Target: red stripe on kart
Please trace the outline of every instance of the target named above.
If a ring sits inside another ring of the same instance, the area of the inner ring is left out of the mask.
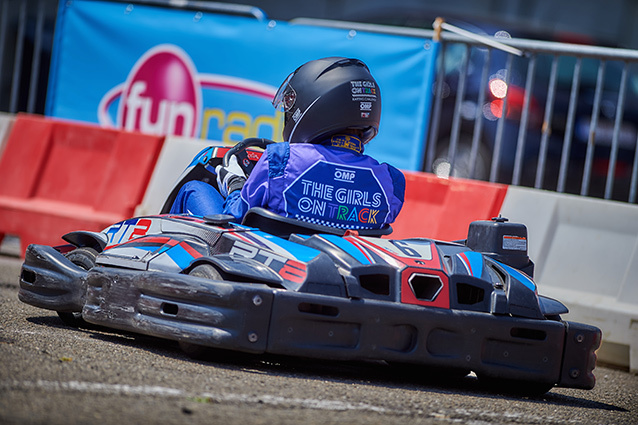
[[[189,244],[185,242],[182,242],[178,245],[181,247],[190,255],[194,258],[197,258],[202,257],[202,254],[196,250]]]
[[[474,274],[472,270],[470,262],[465,253],[459,253],[458,255],[464,265],[471,276],[474,276]]]
[[[361,241],[359,240],[355,237],[348,237],[343,239],[348,240],[351,244],[361,252],[371,264],[375,263],[374,261],[365,248],[361,245]]]

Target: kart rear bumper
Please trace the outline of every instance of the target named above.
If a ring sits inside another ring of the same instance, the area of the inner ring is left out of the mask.
[[[98,266],[88,273],[86,302],[82,314],[86,321],[111,327],[164,338],[219,348],[255,353],[269,353],[339,360],[385,360],[390,362],[419,364],[471,370],[480,376],[553,384],[564,387],[591,389],[594,385],[595,351],[600,343],[600,332],[597,328],[577,323],[516,318],[478,312],[432,308],[364,299],[352,299],[274,289],[262,284],[229,283],[170,273],[133,271]]]

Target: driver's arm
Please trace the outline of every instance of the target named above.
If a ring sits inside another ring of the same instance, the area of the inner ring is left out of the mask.
[[[241,221],[250,207],[268,207],[269,170],[268,159],[268,155],[263,154],[255,166],[247,179],[241,190],[236,190],[229,193],[224,203],[224,213],[233,215],[237,220]]]

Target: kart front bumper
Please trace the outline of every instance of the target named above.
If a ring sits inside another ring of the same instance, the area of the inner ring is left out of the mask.
[[[25,260],[22,266],[20,280],[20,287],[18,296],[21,301],[37,307],[63,312],[81,312],[85,302],[86,282],[87,272],[74,264],[56,250],[49,246],[32,244],[28,246],[25,255]]]

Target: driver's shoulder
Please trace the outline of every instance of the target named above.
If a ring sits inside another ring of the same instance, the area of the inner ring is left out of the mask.
[[[290,157],[290,144],[287,142],[282,142],[280,143],[275,143],[267,146],[266,150],[266,154],[268,162],[269,175],[271,178],[283,175],[283,173]]]

